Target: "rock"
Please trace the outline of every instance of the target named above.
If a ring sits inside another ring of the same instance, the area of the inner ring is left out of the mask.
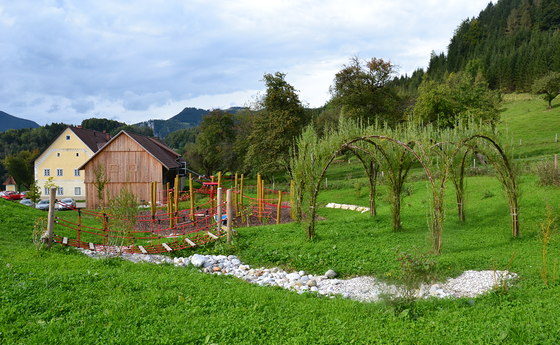
[[[217,272],[221,271],[221,268],[217,266],[216,266],[211,269],[215,272]]]
[[[338,275],[334,270],[330,269],[325,273],[325,276],[328,278],[333,278],[337,276]]]
[[[205,256],[197,254],[194,254],[190,259],[191,264],[196,267],[198,268],[203,267],[207,260]]]
[[[292,281],[299,280],[301,277],[298,273],[294,272],[289,274],[288,275],[287,273],[286,278]]]
[[[317,285],[317,283],[315,279],[312,279],[308,280],[306,285],[309,287],[316,287]]]

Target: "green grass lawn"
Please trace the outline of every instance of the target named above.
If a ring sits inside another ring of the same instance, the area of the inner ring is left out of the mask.
[[[481,344],[504,343],[557,343],[560,339],[559,311],[560,289],[557,281],[546,287],[540,278],[541,258],[538,232],[547,204],[558,205],[560,194],[558,190],[535,186],[535,177],[522,177],[522,237],[511,239],[507,206],[500,186],[495,179],[488,177],[469,178],[467,182],[467,222],[462,224],[457,221],[450,188],[442,254],[435,258],[440,278],[455,276],[465,269],[510,269],[520,275],[520,279],[508,291],[496,291],[471,301],[466,299],[421,301],[405,306],[383,302],[367,303],[298,294],[278,288],[254,286],[232,277],[204,275],[191,268],[181,268],[168,265],[135,264],[118,259],[93,260],[58,244],[50,251],[37,252],[31,241],[33,219],[45,213],[0,200],[2,238],[0,242],[0,344],[134,344],[146,341],[157,344],[335,344],[410,343],[433,344],[468,343]],[[326,219],[317,224],[318,241],[306,241],[300,224],[287,224],[238,229],[239,236],[231,248],[222,243],[196,249],[197,253],[234,254],[253,266],[278,266],[321,274],[331,267],[345,277],[370,274],[392,281],[398,273],[397,252],[425,252],[430,248],[426,216],[426,183],[422,181],[411,183],[403,204],[404,231],[391,232],[388,204],[384,201],[385,191],[381,188],[379,216],[375,218],[350,211],[321,208],[320,215]],[[320,194],[320,203],[335,202],[367,205],[367,190],[347,189],[328,189]],[[549,248],[551,262],[560,257],[560,246],[556,239]],[[191,255],[196,251],[184,251],[175,255]]]

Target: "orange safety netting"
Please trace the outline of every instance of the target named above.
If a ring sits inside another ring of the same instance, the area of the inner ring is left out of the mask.
[[[121,252],[150,254],[174,251],[201,245],[218,239],[226,234],[226,204],[216,205],[215,194],[201,188],[194,193],[210,199],[206,202],[198,205],[193,209],[183,209],[172,213],[160,208],[154,215],[148,207],[131,219],[118,215],[86,209],[78,209],[69,205],[65,205],[71,212],[66,212],[64,217],[56,216],[56,224],[53,238],[54,242],[81,248],[100,251],[107,250],[117,250]],[[240,197],[238,192],[234,191],[234,198],[232,219],[239,218],[238,224],[243,224],[248,217],[255,217],[264,224],[273,221],[277,221],[278,196],[275,200],[272,196],[279,191],[267,191],[265,199],[256,199],[244,195]],[[190,193],[181,193],[180,200],[190,200]],[[290,208],[289,203],[283,201],[280,206],[283,209]],[[222,219],[218,219],[218,214],[222,214]]]

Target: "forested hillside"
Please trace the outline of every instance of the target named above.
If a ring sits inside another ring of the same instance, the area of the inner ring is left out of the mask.
[[[464,71],[468,63],[473,61],[480,67],[491,88],[507,91],[530,91],[534,81],[550,71],[560,71],[560,0],[501,0],[494,4],[490,3],[476,18],[466,19],[460,24],[450,42],[447,53],[433,54],[427,72],[433,78],[441,80],[446,73]]]

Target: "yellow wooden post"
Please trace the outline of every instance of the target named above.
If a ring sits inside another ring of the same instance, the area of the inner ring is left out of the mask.
[[[244,201],[244,174],[241,174],[240,185],[240,189],[238,197],[240,198],[240,205],[241,211],[242,221],[245,222],[245,218]]]
[[[222,172],[220,172],[222,171],[218,172],[218,188],[219,188],[223,187],[221,186],[222,178]]]
[[[170,227],[173,228],[174,226],[173,209],[172,194],[168,189],[167,195],[168,199],[167,206],[168,215],[169,217]]]
[[[152,230],[154,230],[155,222],[155,218],[157,211],[157,185],[159,185],[155,181],[151,183],[151,204],[152,224]]]
[[[235,195],[234,200],[235,211],[235,215],[238,216],[239,212],[238,207],[239,209],[238,196],[239,192],[238,187],[238,174],[236,171],[234,179],[234,191]]]
[[[179,192],[180,194],[179,185],[179,176],[177,175],[175,176],[174,185],[174,213],[177,217],[179,206]]]
[[[191,221],[194,221],[195,220],[194,211],[194,206],[195,208],[194,201],[193,182],[192,173],[189,173],[189,187],[190,207],[190,215]]]
[[[282,191],[279,190],[278,193],[277,213],[277,217],[276,224],[280,224],[281,211],[282,195]]]

